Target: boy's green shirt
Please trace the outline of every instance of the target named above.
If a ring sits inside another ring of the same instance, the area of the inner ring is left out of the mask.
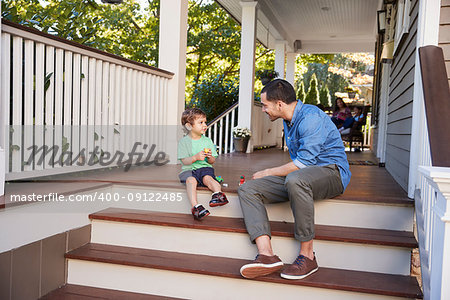
[[[190,135],[186,135],[179,141],[178,148],[178,153],[177,157],[181,162],[181,159],[193,156],[206,148],[211,149],[213,157],[218,157],[216,147],[210,138],[206,137],[207,136],[202,135],[200,139],[196,140],[191,139]],[[205,167],[211,167],[213,166],[204,160],[202,161],[197,161],[189,165],[184,165],[182,162],[182,172],[190,170],[194,170]]]

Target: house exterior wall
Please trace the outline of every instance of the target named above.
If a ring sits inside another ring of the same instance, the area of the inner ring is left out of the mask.
[[[411,4],[409,31],[400,45],[396,55],[393,60],[390,73],[389,88],[387,126],[386,157],[386,168],[403,189],[408,190],[408,184],[410,153],[412,120],[413,102],[416,44],[416,36],[417,32],[419,0],[413,0]]]
[[[450,85],[450,0],[442,0],[441,5],[440,15],[439,42],[438,46],[443,49],[446,66],[447,74],[449,81]]]

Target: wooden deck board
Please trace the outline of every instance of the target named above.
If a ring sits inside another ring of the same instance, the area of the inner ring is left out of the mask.
[[[152,295],[137,293],[114,290],[77,285],[68,284],[58,289],[57,289],[42,297],[41,300],[82,300],[97,299],[120,300],[126,299],[133,300],[161,300],[180,299],[178,298],[166,297],[162,296]]]
[[[241,266],[249,262],[249,260],[173,252],[96,244],[88,244],[66,254],[66,258],[139,267],[159,269],[163,270],[183,272],[232,278],[243,280],[248,280],[241,277],[239,270]],[[284,280],[277,273],[255,279],[254,280],[273,283],[333,289],[366,293],[413,298],[422,298],[422,294],[415,278],[408,276],[326,268],[320,268],[317,272],[302,280]]]
[[[5,200],[7,207],[10,203],[8,195],[15,194],[25,194],[38,193],[45,194],[51,192],[66,193],[73,193],[105,186],[101,184],[118,184],[179,189],[184,189],[183,185],[179,183],[178,176],[181,169],[181,165],[166,165],[159,167],[154,166],[144,167],[132,167],[127,173],[118,168],[110,170],[106,169],[70,174],[38,178],[32,181],[18,182],[20,181],[11,182],[5,186]],[[376,203],[413,205],[413,201],[407,197],[406,192],[399,186],[385,169],[375,166],[351,165],[352,178],[349,185],[344,193],[336,198],[342,200],[372,202]],[[290,161],[288,152],[272,148],[264,150],[259,150],[250,154],[240,153],[234,153],[219,156],[214,166],[216,174],[222,176],[229,187],[222,187],[225,192],[233,193],[237,191],[240,175],[245,175],[247,180],[251,179],[252,174],[260,170],[280,165]],[[370,152],[366,151],[360,153],[348,153],[349,159],[368,160],[376,160]]]

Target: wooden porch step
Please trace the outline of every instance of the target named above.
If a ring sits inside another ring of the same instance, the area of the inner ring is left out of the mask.
[[[241,277],[239,270],[242,265],[249,262],[249,260],[202,255],[144,249],[97,244],[91,243],[65,254],[69,261],[69,280],[70,278],[70,266],[71,260],[95,262],[132,267],[146,268],[212,276],[242,280],[248,280]],[[302,280],[286,280],[281,278],[278,273],[256,279],[255,281],[295,286],[303,286],[346,291],[382,295],[412,298],[423,298],[422,293],[415,278],[408,276],[366,272],[327,268],[320,268],[317,272]]]
[[[129,292],[85,286],[79,285],[67,284],[62,287],[51,292],[39,299],[42,300],[82,300],[97,299],[120,300],[126,299],[129,300],[159,300],[180,299],[178,298],[167,297],[161,296],[153,295]]]
[[[90,220],[100,220],[164,226],[208,230],[230,232],[247,233],[243,218],[238,218],[209,216],[200,222],[193,219],[192,215],[188,214],[158,212],[118,208],[109,208],[89,215]],[[400,247],[413,248],[417,248],[417,242],[412,232],[389,230],[324,225],[315,225],[316,236],[315,239],[320,240],[346,242]],[[288,237],[294,237],[294,224],[288,222],[270,221],[273,236]]]

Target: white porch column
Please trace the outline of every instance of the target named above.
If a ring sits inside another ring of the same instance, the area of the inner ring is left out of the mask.
[[[5,123],[6,106],[4,102],[8,100],[0,96],[0,196],[4,195],[4,189],[6,169],[5,152],[4,153],[5,143],[5,138],[7,127]],[[3,67],[1,63],[2,59],[2,38],[0,33],[0,71],[1,69],[0,76],[0,83],[3,82]],[[0,29],[1,27],[1,17],[0,19]],[[1,7],[0,12],[1,14]]]
[[[185,83],[186,67],[187,33],[188,0],[165,0],[160,2],[160,22],[159,45],[159,60],[158,67],[174,73],[174,77],[168,81],[167,92],[167,102],[164,110],[160,113],[165,114],[165,118],[159,118],[163,120],[159,125],[165,126],[158,128],[158,134],[162,136],[162,145],[157,145],[167,153],[171,164],[177,164],[177,143],[182,133],[177,129],[180,124],[181,115],[185,107]]]
[[[254,97],[254,85],[255,63],[256,33],[256,21],[257,1],[252,2],[241,2],[242,10],[242,22],[240,68],[239,104],[238,126],[243,127],[251,128],[252,113],[252,109]]]
[[[378,157],[380,163],[385,163],[386,159],[386,150],[387,128],[388,108],[389,96],[390,64],[382,64],[382,78],[380,92],[379,116],[378,129],[377,157]]]
[[[275,71],[279,74],[278,78],[284,79],[285,77],[285,49],[286,41],[282,40],[277,40],[275,44],[275,65],[274,67]]]
[[[420,179],[418,169],[419,165],[425,165],[423,157],[425,151],[423,137],[427,134],[423,131],[427,129],[422,84],[421,70],[420,65],[418,48],[427,45],[438,45],[439,34],[440,6],[440,1],[434,0],[421,0],[419,4],[417,35],[415,59],[415,65],[413,103],[410,155],[409,175],[408,184],[408,196],[413,199],[415,189],[419,187]]]
[[[287,53],[286,56],[286,80],[294,86],[295,64],[297,54],[295,53]]]
[[[165,0],[160,2],[160,22],[159,45],[159,60],[158,67],[165,70],[175,73],[173,79],[169,80],[168,93],[168,100],[167,107],[169,108],[167,114],[167,125],[179,125],[181,115],[185,106],[185,84],[186,62],[187,36],[188,0]]]

